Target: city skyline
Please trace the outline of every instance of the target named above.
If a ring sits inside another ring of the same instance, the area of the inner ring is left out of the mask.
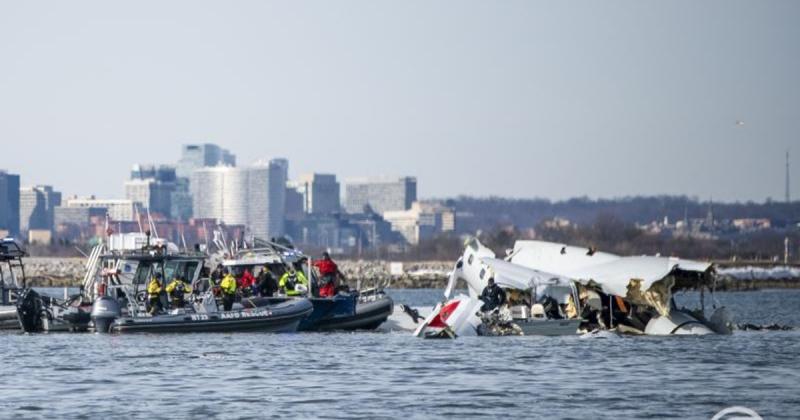
[[[341,179],[364,175],[417,176],[421,199],[461,195],[561,199],[579,196],[611,198],[635,195],[685,195],[718,201],[781,200],[784,196],[784,154],[800,137],[800,58],[793,45],[800,36],[800,2],[667,2],[646,7],[637,3],[587,4],[580,10],[563,4],[511,1],[498,6],[478,2],[377,4],[240,3],[234,6],[203,2],[142,3],[138,8],[94,2],[54,3],[44,15],[35,4],[13,3],[0,16],[0,54],[8,59],[0,71],[0,141],[7,150],[0,167],[21,175],[23,185],[52,185],[67,195],[123,197],[119,183],[135,162],[174,162],[183,143],[217,143],[239,155],[242,167],[264,157],[284,157],[293,162],[290,178],[309,172],[332,173]],[[798,197],[800,182],[792,182],[791,196]]]

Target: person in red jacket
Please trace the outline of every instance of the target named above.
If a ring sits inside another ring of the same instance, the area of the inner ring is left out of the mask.
[[[346,280],[344,275],[340,271],[336,263],[331,258],[328,252],[324,252],[322,255],[322,259],[314,262],[314,266],[318,269],[321,280],[320,282],[319,297],[333,297],[336,293],[337,276],[342,280]]]
[[[254,284],[255,286],[256,280],[252,274],[249,269],[246,268],[238,282],[238,286],[241,291],[244,295],[249,295],[252,291]]]

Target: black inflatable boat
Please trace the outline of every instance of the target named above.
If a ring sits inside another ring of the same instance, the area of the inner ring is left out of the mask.
[[[119,318],[110,323],[110,332],[117,333],[150,332],[154,333],[209,332],[257,331],[274,332],[292,332],[297,331],[300,322],[312,313],[313,307],[310,301],[306,299],[295,299],[288,301],[272,304],[256,308],[247,308],[239,310],[203,313],[166,314],[153,316],[123,317]]]

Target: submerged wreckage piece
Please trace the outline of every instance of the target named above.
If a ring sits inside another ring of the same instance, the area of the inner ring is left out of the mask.
[[[506,336],[511,335],[576,335],[581,322],[577,308],[572,303],[571,310],[563,310],[559,305],[577,301],[577,290],[572,280],[538,271],[495,258],[495,254],[475,239],[469,241],[463,255],[451,273],[449,283],[444,293],[447,300],[436,307],[416,332],[417,336],[431,338],[454,337],[468,335]],[[504,290],[505,302],[497,308],[485,307],[480,297],[490,278],[494,279],[497,286]],[[468,287],[469,296],[461,295],[450,299],[458,279],[465,281]]]
[[[480,300],[463,295],[459,295],[453,299],[438,304],[418,327],[414,333],[415,336],[425,338],[454,338],[458,336],[472,336],[477,335],[478,327],[481,322],[477,314],[484,303]]]
[[[470,296],[459,296],[437,306],[416,333],[425,337],[454,337],[462,335],[574,335],[578,333],[604,330],[630,334],[663,335],[700,335],[716,333],[726,334],[731,332],[733,324],[725,307],[718,307],[708,319],[705,315],[704,290],[713,292],[715,279],[713,264],[674,258],[651,256],[623,257],[590,249],[540,241],[518,241],[513,251],[504,259],[495,258],[495,253],[474,238],[467,242],[464,253],[455,266],[444,294],[449,299],[459,279],[466,282]],[[480,297],[490,278],[504,291],[507,300],[489,313],[479,311],[483,307]],[[701,290],[700,309],[692,310],[677,307],[672,294],[684,290]],[[458,308],[470,310],[455,316]]]
[[[616,328],[620,331],[652,335],[679,335],[683,334],[700,335],[714,333],[730,333],[732,324],[725,308],[717,308],[710,318],[706,319],[704,313],[704,290],[713,291],[715,279],[713,264],[669,257],[641,256],[623,257],[590,249],[540,241],[518,241],[508,259],[512,263],[576,281],[581,286],[580,299],[589,307],[583,314],[589,324],[595,324],[602,329]],[[673,299],[673,293],[685,290],[701,290],[701,309],[693,311],[677,308]]]

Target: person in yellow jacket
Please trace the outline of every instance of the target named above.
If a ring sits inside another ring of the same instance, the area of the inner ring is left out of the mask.
[[[192,287],[180,276],[176,276],[174,280],[167,285],[166,290],[167,293],[170,297],[170,301],[172,308],[183,308],[185,305],[185,294],[192,294]]]
[[[225,269],[225,274],[220,284],[220,286],[222,293],[222,299],[223,303],[224,311],[230,311],[232,308],[234,302],[237,289],[237,283],[235,277],[231,274],[229,269]]]
[[[149,308],[149,312],[151,315],[155,314],[160,311],[162,307],[160,299],[160,295],[163,290],[163,286],[161,281],[162,277],[161,273],[156,273],[148,284],[147,288]]]
[[[305,294],[308,290],[308,280],[302,271],[298,271],[290,265],[288,269],[281,277],[279,283],[279,288],[286,296],[299,296]]]

